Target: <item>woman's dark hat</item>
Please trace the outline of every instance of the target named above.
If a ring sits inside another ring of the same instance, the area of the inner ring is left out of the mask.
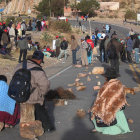
[[[40,51],[35,51],[33,54],[32,58],[34,58],[32,59],[42,60],[42,63],[44,63],[43,58],[44,60],[44,54]]]
[[[106,70],[106,71],[103,75],[104,77],[111,78],[117,78],[118,76],[118,75],[115,69],[110,67],[109,66]]]

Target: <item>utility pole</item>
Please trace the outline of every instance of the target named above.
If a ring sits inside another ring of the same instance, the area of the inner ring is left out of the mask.
[[[50,18],[51,16],[51,0],[49,0],[49,4],[50,10]]]
[[[134,0],[131,0],[131,5],[133,11],[134,9]]]

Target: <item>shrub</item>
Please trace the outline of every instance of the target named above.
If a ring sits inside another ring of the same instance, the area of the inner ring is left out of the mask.
[[[135,11],[129,10],[127,10],[125,16],[126,19],[130,19],[135,20],[137,19],[137,15]]]
[[[15,22],[15,17],[8,17],[6,20],[6,25],[8,25],[12,19],[13,22]]]
[[[46,32],[44,32],[41,37],[42,40],[46,42],[51,42],[53,38],[51,35]]]
[[[60,20],[58,21],[51,22],[51,24],[55,30],[58,30],[62,32],[70,32],[71,31],[71,27],[70,23],[66,22],[62,20],[61,22]]]
[[[108,18],[115,18],[111,15],[109,15]]]
[[[100,15],[99,18],[104,18],[104,16]]]

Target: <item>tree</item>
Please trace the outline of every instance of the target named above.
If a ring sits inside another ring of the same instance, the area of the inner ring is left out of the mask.
[[[99,4],[96,0],[80,0],[82,1],[78,4],[77,5],[77,9],[80,10],[83,15],[89,15],[91,18],[91,16],[95,16],[95,10],[99,9],[100,5]]]
[[[64,0],[42,0],[36,8],[37,11],[39,11],[41,16],[52,16],[53,15],[54,16],[63,15],[64,11]]]

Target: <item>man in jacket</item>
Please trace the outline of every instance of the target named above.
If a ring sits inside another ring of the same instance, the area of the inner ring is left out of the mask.
[[[19,59],[19,63],[21,63],[21,58],[23,54],[23,62],[26,58],[27,54],[28,43],[27,39],[25,35],[22,36],[24,37],[19,37],[18,43],[17,47],[18,46],[19,49],[20,47],[20,54]]]
[[[64,61],[63,62],[64,64],[67,58],[67,53],[68,43],[64,37],[63,40],[60,45],[61,50],[59,55],[58,58],[59,60],[61,58],[63,54],[65,55],[64,57]]]
[[[35,120],[38,120],[42,122],[42,125],[44,129],[44,131],[50,131],[54,130],[54,127],[52,123],[50,118],[49,117],[47,110],[45,108],[45,104],[44,99],[47,92],[49,91],[50,87],[50,83],[47,77],[45,72],[43,70],[39,70],[41,69],[41,63],[43,63],[44,55],[41,51],[35,51],[33,54],[31,59],[27,60],[27,69],[36,68],[36,70],[31,70],[31,94],[28,100],[23,104],[21,104],[21,106],[25,113],[27,112],[28,114],[27,109],[28,109],[28,110],[34,112],[35,116]],[[15,70],[16,71],[22,68],[23,63],[19,64],[18,64]],[[30,108],[29,108],[25,108],[29,106],[28,105],[32,105],[35,106],[35,110],[31,109],[31,110],[29,110]],[[23,118],[26,120],[27,120],[28,123],[28,118]],[[27,106],[24,106],[25,103]],[[21,115],[21,119],[22,121],[22,117]]]

